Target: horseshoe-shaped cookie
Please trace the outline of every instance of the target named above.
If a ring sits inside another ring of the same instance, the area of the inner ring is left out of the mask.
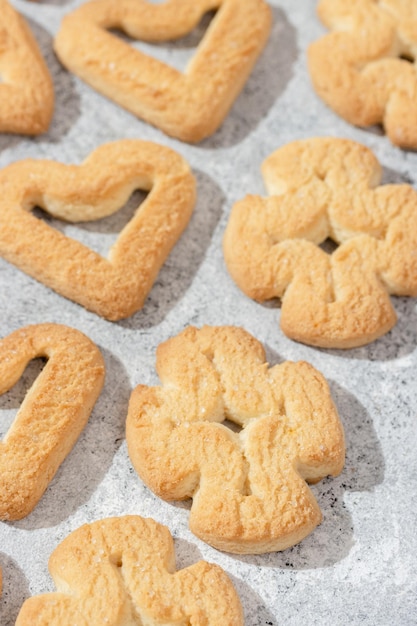
[[[25,21],[6,0],[0,0],[0,13],[2,17],[0,25],[0,73],[1,77],[0,86],[0,132],[36,135],[43,133],[48,129],[53,114],[54,102],[54,96],[52,80],[35,40]]]
[[[0,393],[6,392],[17,382],[30,360],[45,356],[47,362],[26,396],[12,424],[0,445],[0,520],[17,520],[29,514],[37,504],[60,465],[71,450],[85,425],[103,385],[104,375],[104,362],[96,345],[79,331],[57,324],[40,324],[26,327],[16,331],[0,341]]]
[[[69,166],[45,160],[25,160],[10,165],[0,171],[0,255],[27,273],[71,300],[110,320],[116,320],[129,316],[141,308],[163,263],[189,221],[195,203],[195,180],[186,161],[172,150],[153,143],[136,140],[122,140],[100,146],[79,166]],[[122,206],[135,189],[150,190],[147,197],[133,217],[120,233],[107,259],[75,240],[69,238],[29,212],[35,206],[40,206],[53,216],[69,221],[89,221],[112,214]]]
[[[407,184],[378,186],[381,178],[380,165],[371,151],[355,142],[330,138],[316,138],[291,143],[276,151],[264,162],[262,170],[270,198],[248,196],[233,207],[224,237],[224,256],[229,272],[237,284],[249,297],[262,301],[276,297],[282,298],[281,329],[291,338],[308,344],[332,348],[349,348],[369,343],[390,330],[397,320],[389,295],[417,296],[417,192]],[[327,254],[318,246],[329,237],[341,245],[331,254]]]
[[[314,87],[320,97],[341,116],[351,123],[363,127],[382,123],[391,142],[404,148],[417,149],[417,77],[415,59],[417,48],[417,35],[415,27],[417,20],[417,7],[414,0],[385,0],[381,2],[370,0],[320,0],[317,11],[322,21],[332,32],[312,44],[308,52],[309,68]]]
[[[175,556],[172,538],[167,528],[150,519],[144,519],[138,516],[126,516],[118,518],[109,518],[85,525],[70,534],[52,553],[49,563],[50,572],[58,589],[56,593],[43,594],[26,600],[17,618],[16,626],[89,626],[101,624],[112,626],[127,624],[141,624],[151,626],[190,624],[194,626],[244,626],[241,605],[231,582],[223,570],[218,566],[202,561],[176,572]]]
[[[197,142],[210,135],[219,127],[245,83],[268,38],[271,22],[271,12],[264,0],[171,0],[155,5],[144,0],[91,0],[65,17],[55,41],[55,50],[63,64],[97,90],[146,121],[160,128],[166,133],[184,141]],[[155,42],[176,39],[190,32],[205,13],[212,10],[218,10],[192,61],[183,73],[137,50],[108,31],[112,29],[120,29],[134,39]]]
[[[321,520],[320,509],[305,481],[316,482],[325,476],[339,474],[344,464],[344,443],[343,430],[325,380],[313,367],[304,362],[294,363],[286,362],[268,369],[263,348],[257,340],[241,329],[233,327],[189,327],[179,335],[160,345],[157,352],[157,370],[162,383],[161,387],[138,386],[131,395],[126,427],[128,449],[133,465],[146,485],[162,498],[169,500],[193,499],[190,516],[190,528],[195,535],[218,549],[238,553],[259,553],[284,549],[300,541],[313,530]],[[228,419],[243,429],[237,434],[221,423]]]

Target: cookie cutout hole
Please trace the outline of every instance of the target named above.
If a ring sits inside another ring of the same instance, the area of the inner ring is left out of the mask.
[[[117,554],[115,555],[111,555],[110,557],[110,561],[117,569],[121,569],[123,565],[122,556],[123,555]]]
[[[76,222],[72,223],[52,217],[47,211],[37,206],[32,210],[32,214],[38,219],[44,220],[49,226],[59,231],[72,239],[76,240],[107,259],[112,246],[125,226],[129,223],[147,197],[148,193],[140,190],[137,190],[132,193],[128,201],[120,208],[110,215],[99,219],[86,222]]]
[[[320,244],[320,247],[326,254],[330,255],[338,248],[338,244],[332,239],[328,238]]]
[[[415,60],[414,56],[411,54],[413,53],[405,52],[401,54],[400,53],[399,59],[410,63],[413,64],[414,64]]]
[[[46,364],[47,358],[38,358],[30,361],[19,380],[7,391],[0,395],[0,441],[4,440],[14,421],[22,403],[26,395],[42,371]]]
[[[197,26],[188,34],[183,37],[173,40],[169,40],[162,42],[147,42],[133,38],[120,29],[109,29],[110,33],[136,49],[184,73],[188,64],[194,56],[198,47],[205,35],[216,13],[214,10],[206,13],[202,18]]]
[[[239,434],[243,429],[244,428],[240,425],[231,420],[227,419],[226,418],[223,422],[223,425],[234,432],[234,433]]]

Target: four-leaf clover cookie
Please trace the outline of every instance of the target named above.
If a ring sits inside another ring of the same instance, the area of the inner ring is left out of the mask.
[[[159,346],[157,352],[157,369],[162,385],[158,387],[137,386],[131,396],[126,426],[128,450],[132,463],[145,484],[159,496],[167,500],[192,499],[189,524],[192,532],[204,541],[221,550],[237,553],[260,553],[286,549],[305,538],[321,521],[320,509],[306,482],[314,483],[326,476],[339,474],[344,464],[344,439],[343,430],[326,382],[319,372],[305,362],[285,362],[269,369],[262,345],[242,328],[226,327],[189,328]],[[227,420],[234,423],[241,432],[235,432],[223,423]]]
[[[361,127],[382,124],[393,144],[410,149],[417,149],[417,76],[415,62],[415,52],[417,48],[417,6],[415,0],[386,0],[379,2],[372,0],[321,0],[317,8],[321,20],[332,31],[312,44],[308,51],[308,63],[313,85],[317,93],[329,106],[350,123]]]
[[[263,301],[281,297],[281,328],[288,337],[304,343],[328,348],[349,348],[369,343],[390,330],[397,321],[389,295],[417,296],[417,193],[410,185],[402,184],[380,186],[381,168],[373,153],[365,147],[352,141],[330,138],[315,138],[292,142],[278,150],[265,160],[262,170],[270,197],[248,196],[234,205],[224,236],[224,256],[229,272],[242,291],[255,300]],[[340,245],[332,254],[327,253],[319,246],[329,238]]]
[[[243,626],[242,608],[234,587],[225,572],[218,566],[201,561],[176,572],[173,540],[167,528],[151,519],[145,519],[136,515],[103,519],[83,526],[74,531],[59,544],[50,557],[49,569],[57,588],[56,592],[32,597],[25,601],[16,621],[16,626],[88,626],[103,624],[110,626],[141,624],[148,626],[177,625],[210,626]]]

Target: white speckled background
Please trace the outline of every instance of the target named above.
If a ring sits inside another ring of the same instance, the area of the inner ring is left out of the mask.
[[[369,346],[344,352],[311,348],[290,341],[278,330],[279,309],[250,302],[233,284],[224,266],[221,248],[222,236],[232,204],[247,193],[264,193],[259,168],[263,159],[279,146],[294,139],[326,134],[358,140],[374,150],[385,168],[385,181],[407,181],[417,186],[417,154],[394,148],[378,129],[358,130],[338,118],[313,94],[306,67],[305,52],[308,44],[324,32],[315,15],[315,2],[306,0],[272,0],[274,24],[269,44],[223,127],[211,138],[196,146],[182,144],[140,121],[90,89],[62,68],[52,52],[52,40],[63,15],[81,3],[77,1],[44,0],[38,3],[12,0],[13,5],[26,15],[50,67],[56,85],[56,111],[50,131],[37,139],[0,135],[0,166],[25,157],[55,159],[76,164],[103,142],[128,137],[148,139],[173,147],[188,159],[198,180],[198,201],[191,224],[167,261],[142,311],[120,323],[109,323],[66,300],[0,259],[0,336],[29,323],[53,321],[79,328],[100,346],[107,364],[106,384],[85,430],[34,512],[22,521],[0,524],[0,560],[5,582],[0,603],[0,626],[12,626],[23,601],[29,596],[54,589],[47,568],[48,557],[58,543],[81,524],[111,515],[142,514],[168,525],[174,536],[179,568],[203,558],[221,565],[230,575],[241,598],[247,626],[352,625],[417,625],[417,561],[416,557],[417,445],[417,307],[414,299],[394,298],[399,322],[389,334]],[[133,470],[126,451],[124,424],[130,390],[138,383],[155,384],[154,359],[156,345],[190,324],[232,324],[244,326],[266,345],[271,365],[280,360],[308,360],[327,377],[347,434],[346,468],[338,479],[326,479],[312,488],[325,515],[322,525],[301,544],[282,553],[242,557],[219,553],[195,538],[188,529],[189,505],[162,503],[141,482]],[[59,226],[104,254],[140,199],[137,193],[127,207],[110,218],[79,227]],[[0,437],[6,430],[39,366],[34,362],[14,389],[0,397]],[[155,55],[183,68],[198,40],[198,33],[172,45],[151,47]]]

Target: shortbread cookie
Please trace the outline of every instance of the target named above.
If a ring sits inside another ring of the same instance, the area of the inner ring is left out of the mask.
[[[138,516],[127,516],[118,518],[109,518],[85,525],[70,534],[52,553],[49,563],[49,569],[58,591],[33,597],[24,603],[16,622],[16,626],[90,626],[101,624],[116,626],[139,624],[150,626],[174,625],[213,626],[243,626],[242,606],[230,580],[221,567],[202,561],[176,572],[175,555],[172,538],[167,528],[150,519],[144,519]]]
[[[195,535],[218,549],[236,553],[260,553],[285,549],[300,541],[322,521],[320,509],[305,481],[314,483],[326,476],[339,474],[344,464],[344,440],[343,431],[325,379],[306,362],[286,362],[268,369],[262,345],[244,330],[234,327],[189,327],[179,335],[160,345],[157,352],[157,370],[162,383],[161,387],[138,386],[131,395],[126,426],[128,450],[132,463],[145,484],[160,497],[169,500],[193,499],[190,516],[190,528]],[[236,433],[222,423],[226,418],[242,429]]]
[[[62,27],[55,40],[55,50],[62,63],[94,88],[139,117],[163,130],[167,134],[187,142],[197,142],[214,133],[221,124],[245,83],[268,38],[271,25],[271,11],[263,0],[170,0],[158,5],[142,0],[91,0],[63,18]],[[120,29],[134,39],[152,42],[159,42],[177,39],[191,32],[205,13],[212,10],[218,10],[193,59],[183,73],[135,49],[112,33],[109,29]]]
[[[262,170],[270,198],[248,196],[234,205],[224,236],[224,256],[229,272],[237,284],[249,297],[262,301],[277,297],[282,299],[281,314],[281,329],[291,338],[307,344],[332,348],[351,348],[369,343],[390,330],[397,320],[389,295],[417,296],[417,193],[407,184],[380,186],[381,168],[373,153],[365,147],[351,141],[329,138],[315,138],[291,143],[276,151],[264,162]],[[329,237],[341,245],[331,254],[327,254],[319,245]]]
[[[0,0],[0,12],[1,16],[0,33],[0,132],[16,133],[32,135],[39,135],[48,129],[53,114],[54,98],[52,79],[35,40],[25,21],[6,0]]]
[[[100,352],[93,342],[79,331],[57,324],[40,324],[22,328],[0,341],[0,393],[6,392],[17,382],[30,360],[40,357],[48,359],[46,364],[27,394],[12,424],[0,445],[0,520],[18,520],[29,514],[38,502],[60,465],[71,450],[86,423],[102,387],[104,378],[104,364]]]
[[[163,263],[189,221],[195,202],[195,180],[183,158],[170,149],[148,142],[136,140],[121,140],[97,148],[81,166],[68,166],[49,161],[27,160],[15,163],[0,171],[0,255],[27,273],[68,298],[110,320],[117,320],[129,316],[142,307]],[[55,217],[74,222],[93,220],[112,214],[122,206],[135,189],[149,190],[149,195],[120,234],[106,259],[79,242],[69,238],[29,212],[36,204]]]
[[[320,0],[318,7],[318,13],[323,22],[332,32],[311,45],[308,52],[309,68],[315,90],[327,104],[350,123],[363,127],[382,123],[392,143],[405,148],[417,149],[417,74],[415,64],[415,56],[417,48],[417,5],[415,0],[386,0],[379,2],[372,0]]]

